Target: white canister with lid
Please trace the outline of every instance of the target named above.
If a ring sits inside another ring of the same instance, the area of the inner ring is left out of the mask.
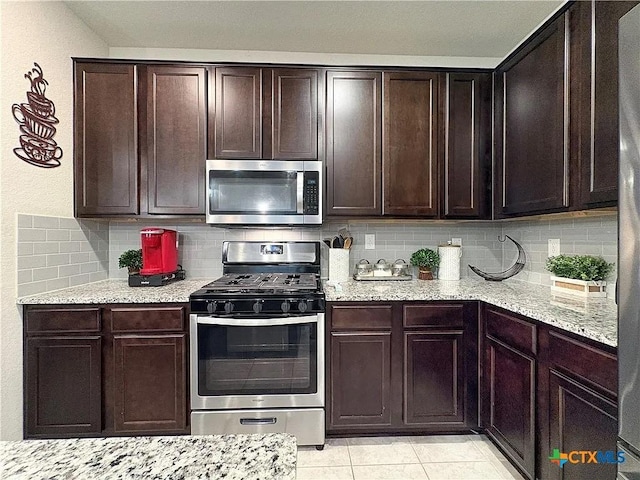
[[[460,259],[462,255],[462,250],[461,246],[448,244],[438,246],[438,251],[440,258],[440,262],[438,272],[438,280],[460,280]]]

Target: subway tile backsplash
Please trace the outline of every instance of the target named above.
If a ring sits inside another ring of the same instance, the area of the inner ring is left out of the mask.
[[[109,226],[107,222],[58,217],[17,214],[17,296],[24,296],[92,282],[108,278],[109,242]]]
[[[126,223],[85,220],[17,214],[18,295],[22,296],[110,278],[127,278],[126,269],[118,269],[118,258],[124,250],[140,248],[140,229],[155,225],[179,231],[179,261],[190,278],[214,279],[222,274],[221,256],[222,242],[226,240],[292,240],[321,241],[336,234],[341,227],[347,227],[355,238],[350,256],[351,272],[361,258],[373,263],[382,258],[390,262],[401,258],[408,262],[412,252],[423,247],[434,248],[456,237],[462,238],[461,276],[478,278],[467,266],[472,265],[489,272],[498,272],[511,266],[518,255],[515,247],[508,241],[501,243],[497,237],[508,234],[522,244],[527,254],[526,268],[512,280],[546,285],[550,283],[549,274],[544,267],[548,251],[548,238],[560,238],[560,253],[602,255],[607,261],[617,263],[617,217],[613,215],[598,217],[580,217],[559,219],[471,222],[351,221],[326,223],[321,227],[304,228],[242,229],[216,228],[200,223],[172,223],[165,221]],[[322,243],[322,276],[327,277],[328,250]],[[365,250],[365,234],[375,234],[375,250]],[[615,271],[609,280],[614,283]]]
[[[585,254],[601,256],[607,261],[616,264],[608,282],[614,285],[617,275],[617,252],[618,224],[616,215],[606,215],[598,217],[579,217],[567,219],[533,220],[510,221],[502,223],[502,232],[509,235],[522,244],[528,258],[527,263],[523,271],[513,278],[524,282],[546,285],[550,285],[550,274],[545,268],[545,264],[548,257],[548,239],[560,239],[560,254]],[[512,243],[507,241],[503,246],[503,267],[506,268],[512,264],[517,256],[516,248]],[[616,289],[610,287],[608,291],[610,297]]]

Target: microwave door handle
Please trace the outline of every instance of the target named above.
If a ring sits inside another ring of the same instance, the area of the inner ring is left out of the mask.
[[[281,318],[255,318],[255,317],[246,319],[206,316],[197,316],[197,324],[229,326],[243,327],[266,326],[295,325],[299,324],[314,323],[318,323],[318,318],[315,314],[310,316],[287,317]]]
[[[298,171],[297,174],[297,214],[303,214],[304,212],[303,208],[304,180],[304,171]]]

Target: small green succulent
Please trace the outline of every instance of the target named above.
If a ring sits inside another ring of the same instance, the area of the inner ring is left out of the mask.
[[[428,269],[432,270],[438,267],[440,262],[440,258],[439,254],[435,251],[431,249],[427,248],[423,248],[413,253],[410,258],[410,263],[413,265],[423,269]]]
[[[142,250],[140,249],[137,250],[133,249],[132,250],[128,250],[122,253],[119,258],[119,268],[127,268],[131,271],[139,271],[142,267]]]

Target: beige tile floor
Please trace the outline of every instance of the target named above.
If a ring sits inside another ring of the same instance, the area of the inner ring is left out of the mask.
[[[297,466],[297,480],[523,480],[522,476],[514,469],[494,445],[483,435],[447,435],[443,436],[361,437],[342,439],[328,439],[323,451],[318,451],[313,447],[298,447]]]

